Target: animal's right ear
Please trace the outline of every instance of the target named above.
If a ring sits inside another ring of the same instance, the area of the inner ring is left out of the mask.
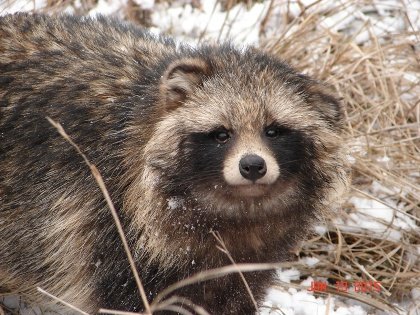
[[[205,77],[210,75],[210,66],[203,60],[196,58],[187,58],[185,59],[181,59],[173,62],[169,65],[162,78],[160,84],[160,92],[163,108],[164,106],[164,111],[170,111],[177,108],[177,107],[185,102],[194,90],[202,84]]]

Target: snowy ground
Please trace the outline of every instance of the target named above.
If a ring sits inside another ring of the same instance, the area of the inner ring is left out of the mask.
[[[211,40],[215,41],[229,39],[239,45],[259,45],[259,26],[270,5],[270,1],[264,1],[254,4],[248,8],[244,4],[236,5],[227,13],[222,11],[218,0],[202,1],[202,8],[194,8],[189,1],[176,0],[170,5],[164,1],[156,3],[152,0],[134,0],[142,9],[151,9],[152,31],[158,33],[171,33],[181,40],[187,41],[193,44],[200,40]],[[265,304],[261,309],[261,314],[311,315],[315,314],[352,315],[383,314],[359,302],[334,296],[320,296],[308,291],[312,281],[324,281],[326,280],[308,278],[300,282],[301,287],[297,286],[269,289]],[[391,9],[402,5],[407,7],[408,18],[414,30],[420,31],[420,1],[402,1],[384,0],[378,1],[375,10],[380,14],[372,14],[372,8],[360,6],[349,6],[323,22],[325,26],[337,31],[355,33],[363,23],[371,22],[373,31],[379,36],[385,32],[397,32],[404,29],[404,23],[399,16],[393,16]],[[401,230],[418,228],[413,218],[398,210],[398,204],[383,203],[363,197],[352,197],[349,201],[358,210],[345,219],[337,219],[336,224],[344,230],[375,233],[382,237],[398,241],[401,237]],[[27,11],[45,6],[47,0],[21,0],[10,3],[6,0],[0,0],[0,14],[12,13],[18,11]],[[98,5],[90,11],[90,15],[104,14],[109,15],[121,15],[120,8],[126,4],[126,0],[99,0]],[[402,314],[420,314],[420,310],[413,304],[420,303],[420,288],[411,290],[412,299],[399,305]],[[296,0],[286,7],[286,1],[278,1],[273,13],[280,18],[286,9],[292,15],[299,15],[301,8]],[[299,284],[299,272],[295,269],[278,271],[280,281]],[[378,198],[383,193],[389,193],[388,189],[374,181],[371,189]],[[276,35],[276,19],[271,19],[270,24],[265,26],[267,31],[264,36]],[[370,37],[367,31],[357,33],[356,42],[363,43]],[[20,302],[15,298],[9,298],[7,304],[17,307]],[[307,259],[303,262],[316,268],[317,259]],[[323,5],[327,7],[334,3],[346,1],[328,1],[323,1]],[[317,1],[312,0],[300,0],[305,6]],[[72,13],[75,9],[70,7],[65,11]],[[31,314],[34,310],[25,310],[24,314]],[[415,80],[420,81],[420,75]],[[322,233],[322,227],[317,229]],[[417,253],[420,255],[420,246]],[[350,162],[353,157],[349,155]]]

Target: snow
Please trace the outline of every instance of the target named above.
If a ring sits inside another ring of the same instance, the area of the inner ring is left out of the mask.
[[[9,296],[1,297],[0,300],[1,303],[11,310],[16,310],[15,314],[14,312],[9,314],[30,315],[56,315],[58,314],[53,312],[42,310],[38,307],[32,306],[30,306],[24,303],[20,297],[15,295],[11,295]],[[4,313],[7,315],[8,313],[9,312]],[[19,310],[19,312],[16,311]],[[0,313],[1,315],[1,310]]]
[[[300,262],[310,267],[312,267],[316,265],[320,260],[318,258],[314,257],[302,257],[304,258],[300,259]]]
[[[167,199],[167,209],[170,210],[174,210],[182,207],[183,205],[183,200],[177,197],[172,197]]]
[[[182,6],[170,6],[165,2],[157,6],[152,15],[152,20],[154,24],[159,25],[159,29],[163,32],[169,32],[181,39],[191,42],[203,36],[203,39],[216,41],[229,39],[239,45],[253,45],[258,44],[259,38],[259,23],[265,14],[268,7],[268,2],[260,3],[256,3],[249,11],[244,4],[237,5],[228,12],[222,12],[220,1],[212,0],[207,1],[203,1],[200,9],[194,8],[189,4]]]
[[[321,236],[323,235],[328,231],[326,227],[321,225],[316,225],[314,228],[315,233],[319,234]]]
[[[381,238],[383,237],[389,240],[398,241],[401,239],[402,235],[401,231],[408,230],[417,229],[415,221],[402,211],[397,211],[397,204],[390,207],[379,201],[371,199],[359,197],[351,197],[349,200],[355,207],[357,211],[350,213],[349,217],[344,223],[340,217],[335,221],[342,231],[353,232],[368,232],[372,235]]]
[[[262,307],[260,314],[263,315],[276,315],[280,314],[295,315],[311,315],[318,314],[322,315],[327,313],[333,315],[366,315],[369,313],[359,305],[354,305],[346,306],[338,299],[332,296],[321,297],[315,297],[312,292],[305,290],[298,290],[294,288],[285,289],[283,288],[273,288],[268,291],[266,301]],[[310,277],[301,283],[302,286],[309,287],[310,282],[314,280]]]
[[[117,0],[119,1],[111,0],[99,0],[96,7],[89,12],[89,16],[94,16],[102,14],[103,15],[114,15],[118,10],[121,6],[125,5],[127,1],[125,0]]]
[[[35,0],[27,1],[1,0],[0,3],[0,15],[10,14],[18,12],[26,11],[30,11],[35,9],[44,7],[46,5],[47,1],[48,0]]]
[[[142,9],[148,10],[153,9],[154,5],[155,5],[155,1],[153,0],[134,0],[135,3],[139,5]]]
[[[413,288],[411,291],[411,293],[413,300],[418,301],[420,301],[420,288]]]
[[[300,271],[294,268],[290,268],[282,271],[281,269],[277,271],[278,277],[280,281],[284,282],[289,283],[293,280],[298,280],[300,276]]]

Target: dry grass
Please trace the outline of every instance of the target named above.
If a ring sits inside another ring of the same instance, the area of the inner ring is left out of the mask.
[[[303,9],[299,16],[294,16],[289,12],[284,13],[275,36],[266,31],[272,22],[279,18],[276,8],[277,2],[273,1],[261,27],[262,47],[286,60],[295,67],[334,86],[346,107],[346,136],[352,168],[352,185],[347,201],[334,217],[324,220],[328,231],[305,242],[297,252],[300,257],[315,257],[320,260],[314,269],[300,264],[296,266],[303,275],[328,278],[332,281],[345,279],[381,281],[382,292],[366,295],[337,292],[332,285],[326,293],[354,299],[388,312],[397,311],[391,303],[409,294],[412,288],[420,288],[420,179],[420,45],[420,34],[413,31],[413,21],[409,21],[402,0],[398,7],[389,9],[406,19],[406,31],[391,34],[385,33],[377,37],[370,22],[360,24],[357,30],[349,33],[325,26],[325,20],[353,4],[361,1],[349,0],[324,10],[321,1]],[[377,201],[394,210],[394,219],[398,213],[406,215],[416,222],[416,228],[400,229],[392,222],[388,224],[390,228],[398,230],[402,237],[397,241],[383,235],[377,235],[368,230],[350,231],[338,223],[337,217],[346,223],[357,210],[350,201],[350,197],[360,197]],[[150,15],[132,1],[127,1],[128,5],[121,12],[122,16],[139,24],[150,25]],[[74,4],[74,0],[48,0],[46,8],[38,8],[43,11],[56,12]],[[84,14],[97,4],[97,0],[81,0],[75,14]],[[240,1],[223,1],[224,5],[228,8]],[[362,42],[357,36],[363,33],[368,35]],[[238,271],[236,264],[228,272]],[[364,4],[376,2],[372,0],[365,0]],[[199,6],[198,1],[193,1],[195,6]]]
[[[378,38],[372,30],[372,25],[366,23],[352,36],[323,27],[323,21],[343,9],[341,5],[327,11],[317,7],[287,21],[278,37],[265,39],[263,46],[268,50],[280,56],[299,69],[327,82],[335,87],[346,106],[347,126],[346,135],[352,167],[352,186],[348,197],[356,196],[375,200],[395,210],[394,219],[397,212],[402,212],[416,221],[417,229],[403,230],[391,224],[388,226],[398,230],[403,235],[399,241],[390,240],[383,236],[374,235],[368,230],[349,232],[330,218],[325,221],[329,232],[303,243],[298,255],[319,258],[316,268],[302,270],[304,274],[332,279],[343,279],[347,276],[353,281],[364,279],[380,281],[383,286],[380,294],[372,294],[370,304],[375,305],[374,301],[390,306],[390,298],[407,295],[411,289],[420,287],[420,261],[419,257],[420,235],[420,173],[420,58],[419,33],[414,32],[411,24],[406,18],[406,31],[395,34],[386,33]],[[352,203],[347,202],[339,214],[345,222],[355,210]],[[369,39],[359,44],[355,35],[369,31]],[[396,14],[407,16],[402,3],[400,8],[394,8]],[[371,187],[374,181],[385,187],[379,192]],[[346,1],[347,6],[356,1]]]

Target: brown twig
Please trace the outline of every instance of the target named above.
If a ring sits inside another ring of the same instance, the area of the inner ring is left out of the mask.
[[[95,165],[91,163],[86,156],[81,150],[77,144],[69,137],[61,125],[53,120],[47,116],[48,121],[54,126],[63,138],[67,141],[76,149],[79,154],[84,160],[89,167],[109,207],[115,222],[117,229],[125,250],[132,271],[144,305],[147,314],[152,314],[149,302],[148,302],[142,282],[136,268],[133,257],[130,250],[120,221],[116,210],[111,199],[101,175]]]

